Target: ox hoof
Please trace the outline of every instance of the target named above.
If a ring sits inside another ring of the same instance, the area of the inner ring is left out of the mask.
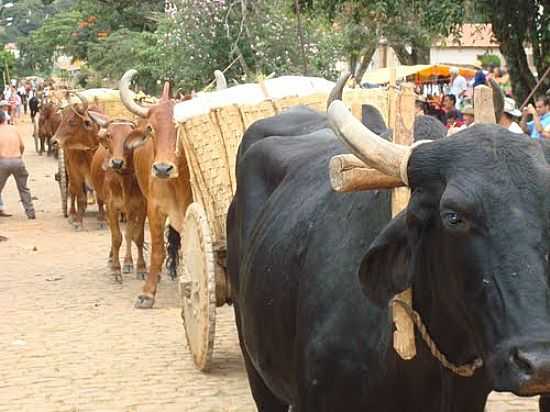
[[[169,276],[172,281],[176,281],[178,279],[178,275],[176,270],[172,270],[168,271]]]
[[[137,301],[135,305],[135,308],[140,309],[149,309],[153,307],[154,303],[154,297],[152,297],[145,295],[139,295]]]
[[[83,228],[82,224],[77,223],[73,223],[73,227],[74,231],[77,231],[78,232],[83,230]]]
[[[105,222],[99,222],[99,228],[100,230],[104,230],[107,229],[107,226]]]
[[[123,282],[123,277],[120,271],[114,271],[112,274],[114,279],[117,283],[122,284]]]
[[[136,279],[139,280],[145,280],[145,279],[147,275],[147,271],[144,269],[142,270],[138,270],[136,273]]]
[[[122,272],[126,274],[131,273],[133,272],[134,268],[132,263],[128,263],[130,264],[124,264]]]

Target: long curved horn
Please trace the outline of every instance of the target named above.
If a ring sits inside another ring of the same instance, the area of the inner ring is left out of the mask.
[[[106,128],[107,127],[109,123],[108,119],[105,118],[92,111],[89,111],[88,113],[91,119],[102,128]]]
[[[131,98],[130,93],[129,86],[132,79],[137,73],[136,69],[131,69],[126,72],[121,79],[119,83],[119,88],[121,100],[126,108],[131,112],[143,118],[147,118],[149,111],[149,109],[143,107],[138,104]]]
[[[341,72],[341,74],[336,83],[334,87],[331,91],[328,98],[327,103],[327,110],[333,101],[338,100],[342,100],[343,90],[346,83],[351,76],[351,72],[347,71]]]
[[[227,82],[225,77],[222,71],[218,70],[215,70],[214,75],[215,75],[216,85],[216,90],[222,90],[227,88]]]
[[[328,110],[328,116],[331,126],[334,131],[359,158],[367,165],[378,170],[387,175],[401,179],[403,183],[408,184],[408,179],[406,173],[407,162],[412,149],[407,146],[398,145],[387,141],[378,136],[366,127],[350,113],[342,101],[337,100],[332,102]]]
[[[81,101],[82,105],[82,114],[84,114],[88,109],[89,104],[87,99],[81,94],[77,92],[73,92],[76,97]]]

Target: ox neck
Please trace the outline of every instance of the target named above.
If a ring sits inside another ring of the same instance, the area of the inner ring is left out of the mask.
[[[413,287],[413,307],[420,315],[431,337],[450,361],[458,365],[470,362],[474,359],[481,356],[479,343],[479,338],[472,328],[462,307],[450,296],[438,296],[430,287],[433,283],[429,280],[429,276],[419,276]],[[417,345],[425,345],[416,332],[417,338]]]

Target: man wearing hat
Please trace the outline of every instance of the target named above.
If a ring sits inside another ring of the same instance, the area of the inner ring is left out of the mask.
[[[4,112],[6,121],[5,119],[6,124],[11,124],[11,117],[9,114],[9,102],[6,100],[1,100],[0,103],[0,111]]]
[[[516,102],[512,98],[506,97],[504,100],[504,111],[499,121],[499,124],[514,133],[523,134],[524,132],[515,120],[520,117],[521,117],[521,113],[516,106]]]

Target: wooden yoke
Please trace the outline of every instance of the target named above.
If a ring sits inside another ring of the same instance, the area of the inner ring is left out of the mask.
[[[412,145],[414,140],[415,100],[414,85],[410,83],[402,83],[400,92],[398,93],[395,87],[395,68],[389,81],[393,78],[394,84],[390,83],[389,97],[390,111],[389,127],[393,129],[393,140],[395,144]],[[394,348],[401,358],[408,360],[415,357],[416,351],[414,325],[411,319],[402,306],[393,303],[392,308],[393,321],[395,325],[394,338],[393,342]],[[395,216],[407,207],[410,197],[410,190],[406,187],[394,188],[392,195],[392,216]],[[412,288],[409,288],[394,297],[405,302],[412,308]]]
[[[488,86],[483,85],[479,85],[474,88],[474,119],[475,123],[484,123],[495,124],[496,122],[495,112],[493,98],[493,93],[492,89]]]

